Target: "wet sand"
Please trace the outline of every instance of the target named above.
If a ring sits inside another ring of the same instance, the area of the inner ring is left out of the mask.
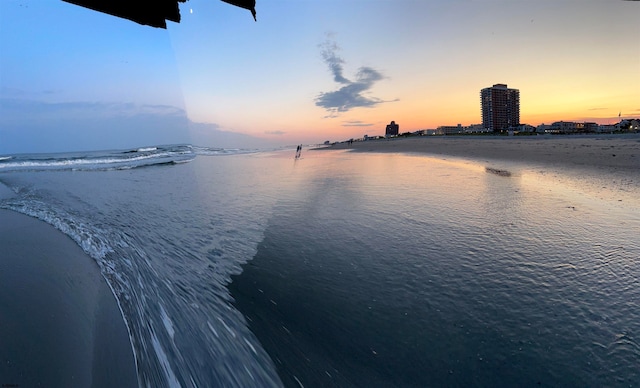
[[[499,137],[495,136],[429,136],[375,140],[347,143],[338,143],[325,149],[351,149],[355,151],[382,152],[423,153],[433,155],[443,155],[467,158],[527,162],[538,164],[548,164],[565,167],[576,167],[605,169],[637,175],[640,174],[640,134],[623,135],[533,136]]]
[[[94,261],[89,257],[69,238],[45,222],[11,211],[0,209],[0,385],[22,387],[40,386],[59,387],[138,387],[136,367],[128,332],[115,298]]]

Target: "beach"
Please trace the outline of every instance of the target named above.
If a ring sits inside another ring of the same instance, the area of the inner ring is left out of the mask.
[[[129,387],[138,386],[134,357],[126,326],[113,294],[101,274],[95,261],[86,255],[70,238],[46,223],[12,211],[0,210],[0,302],[2,312],[0,316],[0,383],[4,386],[27,387],[36,386]]]
[[[640,134],[630,134],[628,135],[573,135],[561,136],[555,135],[533,136],[426,136],[337,143],[325,149],[351,149],[355,151],[420,153],[479,159],[503,160],[541,164],[549,164],[566,167],[581,167],[617,170],[637,175],[640,167]]]
[[[416,138],[352,144],[352,148],[370,152],[351,152],[339,146],[318,151],[306,149],[295,159],[295,149],[246,153],[175,146],[78,154],[13,155],[0,163],[0,292],[2,354],[1,384],[87,386],[97,381],[107,386],[135,386],[111,378],[132,374],[114,372],[105,377],[96,367],[111,368],[114,356],[133,350],[112,368],[137,367],[139,386],[311,387],[316,386],[415,387],[434,386],[594,386],[625,387],[638,385],[640,312],[637,307],[640,247],[634,233],[640,226],[635,136],[592,138]],[[631,164],[615,166],[574,154],[597,148],[602,161],[611,146]],[[524,159],[523,143],[532,151],[539,141],[550,149],[547,159]],[[564,148],[581,150],[561,157]],[[127,324],[125,328],[112,289]]]

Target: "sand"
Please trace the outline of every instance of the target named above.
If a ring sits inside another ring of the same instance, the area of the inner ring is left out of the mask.
[[[423,153],[433,155],[443,155],[477,159],[499,160],[540,164],[550,164],[565,167],[595,168],[622,172],[636,175],[640,174],[640,134],[623,135],[537,136],[515,136],[511,137],[485,136],[429,136],[375,140],[347,143],[339,143],[326,149],[352,149],[356,151],[383,152]]]
[[[135,362],[127,330],[116,300],[94,261],[89,257],[68,237],[42,221],[9,210],[0,210],[0,385],[26,387],[36,386],[63,387],[138,387]]]

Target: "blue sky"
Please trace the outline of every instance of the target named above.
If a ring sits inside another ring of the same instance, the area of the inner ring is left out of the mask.
[[[608,0],[591,1],[535,0],[350,0],[304,1],[283,0],[257,1],[257,24],[249,12],[216,0],[190,0],[181,5],[182,22],[178,24],[169,22],[167,30],[152,28],[56,0],[2,0],[0,10],[0,153],[122,148],[171,143],[190,143],[209,146],[244,146],[311,143],[380,134],[391,119],[399,123],[402,131],[479,122],[479,89],[501,82],[521,90],[521,121],[535,125],[558,120],[589,120],[601,122],[616,120],[619,112],[626,117],[640,117],[640,30],[638,26],[639,2]],[[260,140],[236,139],[227,132],[249,135]]]

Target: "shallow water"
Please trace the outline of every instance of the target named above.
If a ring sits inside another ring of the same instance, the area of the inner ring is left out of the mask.
[[[259,385],[316,386],[637,386],[640,382],[640,308],[640,244],[634,231],[640,230],[640,202],[637,187],[602,189],[598,175],[532,166],[438,158],[421,155],[375,154],[303,150],[302,160],[293,160],[293,151],[192,157],[179,164],[166,163],[128,169],[0,172],[0,180],[18,194],[0,204],[46,220],[73,237],[98,263],[117,295],[130,330],[142,385],[161,386]],[[487,172],[486,167],[511,171],[509,176]]]
[[[341,154],[307,176],[302,189],[277,205],[255,257],[231,286],[241,310],[250,318],[250,325],[275,361],[284,382],[292,386],[356,385],[361,386],[588,386],[635,385],[639,382],[638,309],[638,283],[640,247],[632,231],[640,227],[638,204],[596,200],[588,193],[575,192],[585,184],[554,185],[546,176],[516,165],[511,176],[487,173],[484,166],[462,160],[438,160],[422,156]]]

